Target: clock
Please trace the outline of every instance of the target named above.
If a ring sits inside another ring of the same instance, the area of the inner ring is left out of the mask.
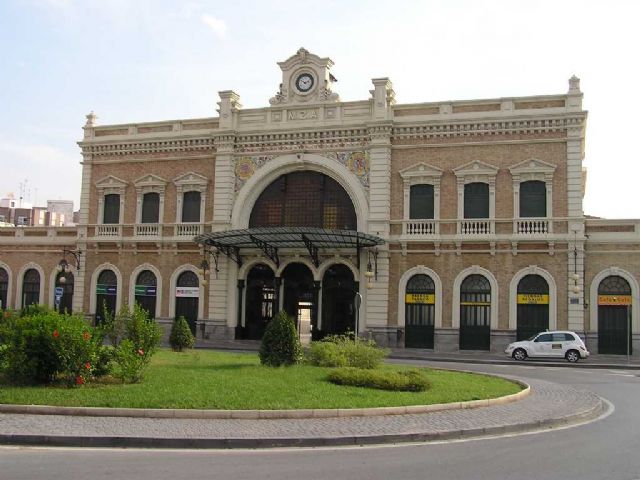
[[[313,88],[314,84],[314,78],[311,74],[307,73],[303,73],[298,75],[295,81],[295,85],[298,90],[302,93],[308,92]]]

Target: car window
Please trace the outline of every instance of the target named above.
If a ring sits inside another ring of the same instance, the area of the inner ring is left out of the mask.
[[[552,341],[557,342],[572,341],[574,340],[571,335],[568,335],[568,336],[564,333],[556,333],[552,334]]]
[[[552,341],[552,335],[550,334],[540,334],[535,340],[535,342],[548,342]]]
[[[575,341],[576,339],[573,335],[569,333],[565,333],[565,341]]]

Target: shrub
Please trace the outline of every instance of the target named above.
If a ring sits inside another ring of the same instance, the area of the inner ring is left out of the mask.
[[[80,315],[65,315],[49,310],[36,309],[33,314],[3,322],[0,335],[5,343],[4,354],[4,366],[7,377],[11,382],[20,384],[49,383],[59,378],[71,385],[84,383],[90,377],[96,345],[92,339],[93,333],[91,327],[86,324]]]
[[[126,332],[126,326],[129,321],[131,316],[128,305],[125,302],[115,316],[104,306],[103,321],[98,327],[102,334],[104,339],[105,336],[113,347],[117,347],[121,340],[125,338]]]
[[[114,358],[113,375],[126,383],[138,383],[142,378],[143,371],[148,365],[160,342],[162,335],[162,330],[153,320],[149,319],[146,311],[136,304],[132,313],[126,317],[125,328],[126,338],[119,343],[114,352]]]
[[[195,343],[195,339],[184,316],[181,316],[174,320],[170,334],[169,339],[170,344],[173,350],[180,352],[185,348],[193,348]]]
[[[266,328],[260,348],[259,355],[261,364],[269,366],[273,366],[290,365],[299,363],[302,357],[302,349],[293,318],[288,316],[286,312],[282,311],[275,315]]]
[[[319,342],[312,342],[311,346],[307,354],[307,359],[310,364],[325,367],[343,367],[345,366],[364,369],[372,369],[377,368],[388,354],[388,350],[377,346],[373,340],[366,340],[352,335],[343,335],[329,336]]]
[[[111,374],[113,370],[113,362],[115,358],[116,348],[111,345],[99,345],[95,353],[92,372],[95,377],[103,377]]]
[[[343,367],[331,371],[328,375],[328,380],[334,384],[343,385],[372,388],[385,390],[419,392],[426,390],[430,387],[429,380],[425,377],[417,370],[395,371],[363,369],[348,367]]]

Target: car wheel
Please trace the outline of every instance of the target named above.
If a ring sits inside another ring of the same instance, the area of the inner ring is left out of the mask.
[[[526,359],[528,355],[527,354],[525,350],[521,348],[517,348],[513,353],[512,355],[513,359],[517,360],[518,361],[522,361]]]
[[[567,361],[571,363],[575,363],[580,359],[580,355],[578,351],[576,350],[570,350],[566,352],[565,357]]]

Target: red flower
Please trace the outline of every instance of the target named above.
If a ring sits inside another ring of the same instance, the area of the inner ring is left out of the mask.
[[[6,319],[10,317],[10,312],[6,311],[3,314],[4,319]]]
[[[86,365],[85,366],[86,370],[89,370],[91,368],[91,364],[88,362],[84,364]]]
[[[84,332],[83,334],[83,338],[86,342],[87,341],[90,339],[90,335],[89,332]]]
[[[144,351],[141,349],[140,349],[136,352],[141,356],[145,355],[144,354]]]
[[[59,337],[59,333],[57,329],[53,331],[53,336],[54,338],[58,338]]]
[[[83,385],[85,383],[83,377],[81,376],[77,376],[76,379],[76,385]]]

